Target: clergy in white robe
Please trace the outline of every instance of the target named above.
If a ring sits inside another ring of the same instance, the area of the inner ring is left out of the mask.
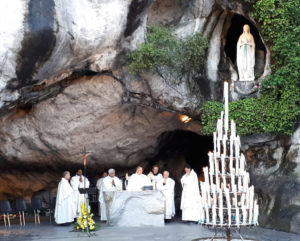
[[[107,178],[107,172],[103,172],[102,177],[99,179],[98,180],[96,186],[99,192],[99,196],[98,200],[99,204],[99,212],[100,220],[102,221],[106,221],[107,219],[106,212],[106,208],[104,200],[103,191],[103,181],[106,176]]]
[[[153,186],[153,189],[156,190],[157,188],[157,182],[163,178],[162,174],[160,173],[159,172],[159,167],[155,165],[154,165],[151,172],[148,175],[148,176],[150,179]]]
[[[108,172],[109,175],[103,179],[103,191],[121,191],[122,189],[122,184],[121,180],[117,177],[115,175],[115,170],[113,169],[109,169]]]
[[[139,166],[136,170],[136,173],[131,175],[129,178],[127,188],[128,191],[142,191],[144,186],[151,186],[152,184],[150,180],[147,176],[143,174],[143,168]]]
[[[74,192],[69,182],[70,178],[70,172],[66,171],[65,171],[61,180],[59,183],[57,193],[55,211],[54,215],[55,221],[57,224],[61,224],[73,222],[76,215],[75,205]]]
[[[200,196],[198,179],[197,175],[194,171],[189,165],[186,165],[185,170],[186,174],[181,178],[182,187],[183,187],[181,199],[181,207],[180,207],[182,211],[182,220],[185,221],[199,221],[200,219],[200,207],[201,203],[200,200],[201,196]]]
[[[80,169],[78,169],[76,175],[71,178],[71,182],[70,182],[75,194],[76,208],[76,213],[77,217],[80,217],[81,215],[81,204],[85,202],[85,196],[84,194],[80,194],[78,188],[89,188],[90,184],[88,179],[82,175],[82,170]]]
[[[163,174],[163,178],[157,181],[157,189],[162,191],[165,197],[165,219],[172,219],[172,216],[173,218],[175,214],[175,210],[174,193],[175,182],[173,179],[169,178],[169,173],[168,171],[164,171]]]

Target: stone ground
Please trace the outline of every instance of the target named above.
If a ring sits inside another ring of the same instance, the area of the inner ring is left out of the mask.
[[[30,223],[23,228],[16,224],[12,225],[11,229],[6,229],[1,221],[0,226],[0,240],[8,241],[17,240],[25,241],[30,240],[48,241],[53,240],[60,241],[77,241],[93,240],[102,241],[149,241],[147,240],[156,241],[191,241],[198,238],[213,237],[214,231],[196,224],[187,224],[177,221],[175,222],[168,223],[163,227],[144,227],[136,228],[114,227],[102,223],[100,230],[96,232],[89,238],[86,233],[72,232],[72,226],[57,226],[57,225],[44,222],[39,225],[37,225]],[[244,238],[249,238],[264,241],[296,241],[300,240],[300,234],[296,234],[277,231],[255,227],[257,228],[243,229],[241,232]]]

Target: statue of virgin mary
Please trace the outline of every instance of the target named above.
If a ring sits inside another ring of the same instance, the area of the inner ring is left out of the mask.
[[[250,28],[247,24],[243,26],[243,32],[240,36],[237,45],[237,64],[239,76],[239,80],[242,81],[253,81],[255,77],[254,76],[255,54],[255,43],[253,35],[250,32]]]

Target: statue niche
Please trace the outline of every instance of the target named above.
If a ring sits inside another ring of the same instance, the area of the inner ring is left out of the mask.
[[[243,32],[240,36],[237,45],[237,64],[239,76],[239,80],[242,81],[254,81],[254,77],[255,55],[255,43],[253,35],[250,32],[250,28],[248,24],[247,24],[243,26]]]

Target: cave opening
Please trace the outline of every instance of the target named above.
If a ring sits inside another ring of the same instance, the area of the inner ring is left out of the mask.
[[[224,48],[224,50],[227,56],[228,56],[232,63],[235,67],[237,69],[236,57],[237,51],[237,43],[240,35],[242,34],[244,25],[247,24],[250,26],[250,31],[253,36],[255,40],[255,76],[259,76],[264,73],[263,72],[265,64],[266,54],[266,48],[262,40],[258,30],[254,24],[243,16],[235,13],[231,19],[230,26],[227,33],[226,38],[226,42]]]
[[[176,215],[180,217],[180,205],[181,195],[182,189],[180,181],[181,178],[184,174],[184,168],[185,164],[189,164],[194,169],[198,176],[199,180],[203,180],[203,173],[202,168],[208,165],[208,152],[213,150],[213,138],[210,136],[202,136],[192,131],[180,130],[171,131],[163,132],[158,138],[156,150],[152,157],[147,160],[149,166],[145,169],[151,170],[151,167],[156,164],[160,167],[161,172],[164,170],[168,170],[170,173],[170,177],[174,179],[176,183],[175,188],[175,197]]]

